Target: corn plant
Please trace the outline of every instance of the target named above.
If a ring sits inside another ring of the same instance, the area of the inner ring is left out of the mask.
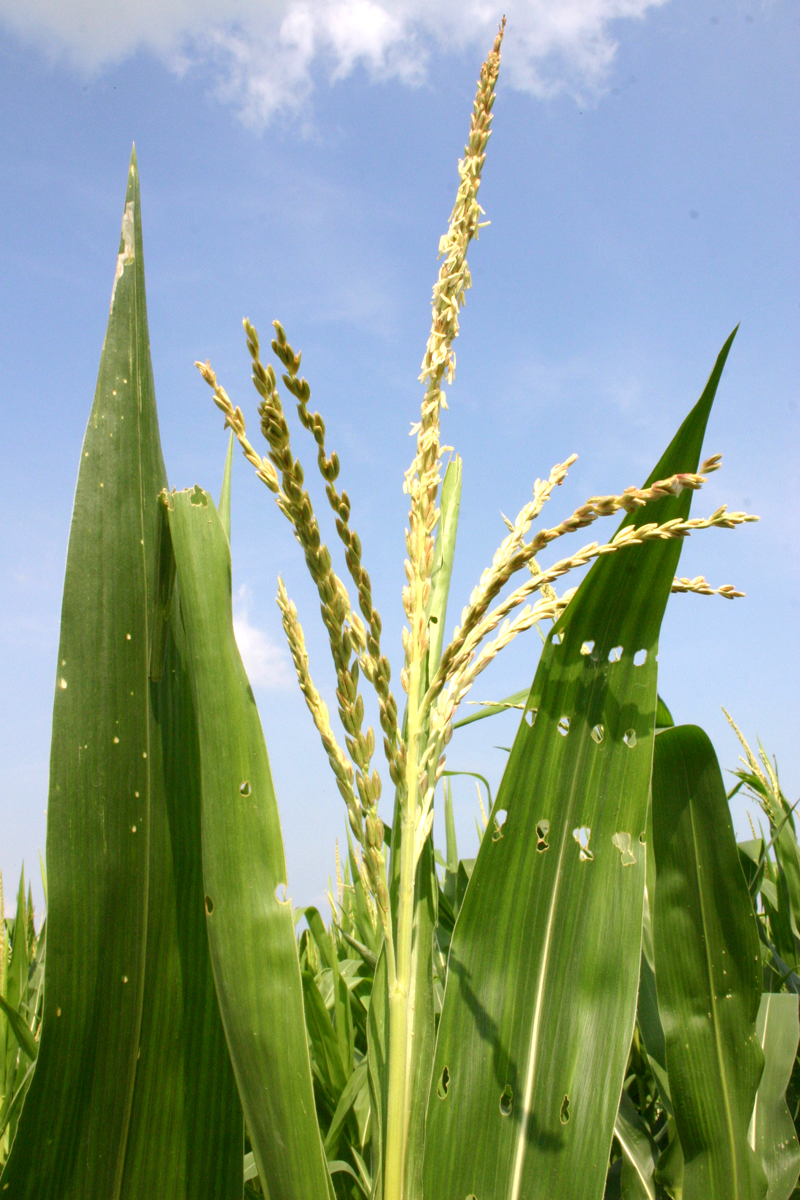
[[[539,480],[468,600],[450,642],[444,638],[463,472],[457,456],[445,467],[440,425],[469,274],[466,253],[480,226],[479,190],[500,63],[502,27],[481,74],[433,301],[415,456],[404,479],[409,508],[399,704],[351,505],[297,352],[276,320],[270,346],[302,427],[311,435],[350,582],[337,575],[292,440],[275,367],[264,360],[256,327],[244,321],[266,456],[248,440],[245,419],[208,364],[197,364],[242,451],[292,527],[316,586],[333,659],[341,737],[314,681],[297,609],[279,578],[278,605],[301,689],[346,807],[348,846],[330,928],[310,909],[300,938],[289,899],[279,816],[264,736],[234,636],[231,611],[231,446],[219,506],[203,487],[169,492],[160,448],[147,328],[138,169],[132,156],[106,341],[82,453],[69,546],[55,693],[48,824],[48,957],[42,1014],[26,1009],[36,1057],[0,1186],[10,1200],[165,1197],[222,1200],[260,1191],[272,1199],[598,1200],[605,1195],[786,1199],[795,1183],[800,1155],[784,1097],[797,1046],[796,961],[800,858],[790,860],[791,816],[770,792],[771,847],[737,851],[717,759],[702,731],[673,725],[657,694],[658,630],[671,591],[738,597],[734,587],[675,577],[683,538],[707,528],[733,528],[756,518],[721,507],[707,517],[690,517],[690,502],[720,458],[700,459],[704,430],[735,331],[723,346],[704,391],[642,487],[586,500],[563,522],[531,532],[575,456]],[[534,682],[505,704],[521,705],[520,725],[474,863],[457,859],[445,754],[469,689],[502,649],[536,625],[545,639]],[[543,564],[549,544],[622,511],[618,531]],[[367,687],[376,695],[386,767],[381,775],[363,701]],[[443,792],[448,831],[446,859],[433,848],[434,797]],[[588,565],[580,587],[555,590],[562,576]],[[386,775],[393,788],[390,822],[379,811]]]
[[[26,898],[24,868],[20,877],[15,918],[5,919],[3,881],[0,873],[0,1164],[4,1161],[14,1137],[21,1107],[30,1084],[38,1052],[38,1035],[41,1025],[46,934],[46,921],[36,932],[34,908],[30,886]]]

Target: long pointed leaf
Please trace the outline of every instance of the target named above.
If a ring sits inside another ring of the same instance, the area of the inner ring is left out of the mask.
[[[757,1035],[764,1054],[765,1064],[757,1095],[749,1130],[750,1143],[759,1160],[768,1180],[767,1200],[788,1200],[797,1182],[800,1171],[800,1148],[793,1120],[785,1098],[797,1051],[800,1032],[798,1025],[798,999],[794,994],[762,994],[757,1021]]]
[[[658,632],[681,547],[677,543],[663,542],[598,560],[583,583],[546,644],[493,811],[507,814],[501,829],[483,839],[454,933],[428,1112],[425,1169],[425,1195],[522,1200],[601,1200],[636,1008],[645,876],[644,845],[656,707]],[[650,478],[696,469],[706,421],[731,339],[720,354],[706,389]],[[647,506],[625,524],[684,517],[690,507],[688,494]]]
[[[13,1008],[0,994],[0,1006],[20,1047],[25,1053],[31,1062],[35,1061],[38,1055],[38,1045],[34,1039],[30,1029],[17,1009]]]
[[[217,993],[234,1071],[260,1176],[273,1200],[327,1200],[329,1179],[316,1117],[291,902],[276,895],[287,883],[278,812],[260,720],[233,634],[230,583],[230,549],[223,527],[209,494],[197,488],[169,496],[169,519],[176,559],[181,611],[187,635],[193,696],[198,720],[202,789],[202,833],[206,920]]]
[[[667,1068],[673,1109],[684,1158],[683,1200],[703,1200],[717,1196],[732,1200],[758,1200],[766,1194],[766,1179],[746,1136],[764,1060],[755,1031],[761,991],[758,930],[747,886],[741,869],[722,778],[713,748],[703,731],[693,726],[678,726],[664,731],[656,740],[653,773],[653,836],[657,872],[653,932],[658,1000],[666,1042]]]
[[[133,1091],[144,979],[148,865],[149,786],[148,663],[157,492],[165,482],[156,422],[145,307],[138,178],[132,158],[110,314],[93,407],[84,439],[67,560],[54,705],[47,840],[49,942],[43,1026],[37,1065],[2,1182],[8,1198],[116,1198],[120,1184]]]
[[[120,1200],[135,1200],[156,1195],[193,1200],[236,1200],[242,1189],[243,1117],[219,1011],[210,960],[205,922],[200,817],[200,749],[188,667],[188,652],[176,594],[170,620],[162,680],[151,688],[154,721],[151,732],[150,875],[144,1000],[135,1088]]]
[[[44,1021],[36,1070],[3,1181],[4,1195],[36,1200],[116,1200],[116,1196],[168,1195],[171,1200],[230,1200],[241,1192],[242,1119],[216,1006],[202,910],[196,735],[185,673],[174,640],[170,644],[167,602],[155,623],[160,514],[156,497],[166,481],[159,440],[147,326],[138,175],[135,154],[131,160],[119,256],[95,398],[83,446],[66,572],[54,715],[48,831],[49,925]],[[156,638],[158,671],[148,678]],[[168,670],[160,680],[165,652]]]

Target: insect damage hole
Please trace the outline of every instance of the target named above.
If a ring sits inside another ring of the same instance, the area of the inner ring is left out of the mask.
[[[513,1092],[510,1085],[506,1085],[501,1095],[499,1104],[501,1115],[505,1117],[511,1114],[513,1106]]]
[[[538,713],[538,708],[531,708],[526,712],[525,717],[528,723],[532,728],[535,723]]]
[[[563,643],[563,633],[559,632],[553,634],[551,640],[553,645],[559,645]]]
[[[437,1094],[439,1098],[443,1100],[447,1097],[450,1079],[449,1067],[445,1066],[442,1071],[441,1075],[437,1084]]]
[[[630,833],[624,832],[616,832],[612,837],[612,844],[619,850],[621,857],[621,862],[623,867],[635,864],[637,860],[632,851],[631,845],[632,841]]]
[[[637,738],[635,730],[632,728],[626,731],[623,739],[626,745],[630,748],[634,748],[637,743]]]
[[[646,649],[640,649],[635,654],[633,660],[635,666],[643,666],[646,661],[648,653]]]
[[[591,731],[591,736],[595,743],[599,745],[604,740],[604,726],[601,724],[596,724]]]
[[[591,836],[591,829],[588,827],[580,827],[573,830],[573,836],[580,848],[580,861],[593,861],[594,856],[593,852],[589,849],[589,844]]]
[[[504,835],[504,828],[508,812],[504,809],[499,809],[495,815],[494,822],[494,828],[492,834],[492,841],[496,842],[502,839]]]
[[[570,726],[570,718],[567,716],[562,716],[559,721],[557,727],[560,734],[566,737],[569,732]]]
[[[205,910],[208,915],[212,915],[214,908],[213,900],[210,896],[206,895],[204,901]]]
[[[562,1102],[559,1117],[561,1124],[566,1125],[570,1119],[570,1100],[568,1095],[565,1095]]]
[[[245,780],[241,784],[239,788],[239,792],[241,796],[245,797],[249,797],[251,793],[251,786],[249,782]]]
[[[549,820],[544,819],[537,823],[536,829],[537,839],[537,852],[543,852],[549,849],[548,835],[549,835],[550,824]]]
[[[590,640],[582,643],[580,650],[580,654],[583,656],[587,656],[591,655],[593,650],[594,650],[595,644],[594,640]]]
[[[623,653],[623,647],[620,645],[611,649],[608,656],[609,663],[615,663],[620,661]]]
[[[287,893],[287,885],[284,883],[279,883],[275,890],[275,896],[279,904],[285,904],[290,903]]]

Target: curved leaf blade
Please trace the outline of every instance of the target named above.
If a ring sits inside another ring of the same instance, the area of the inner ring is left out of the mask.
[[[166,482],[159,438],[147,324],[138,170],[132,154],[111,308],[93,407],[83,445],[67,562],[54,716],[48,825],[49,928],[44,1016],[39,1056],[2,1186],[3,1195],[41,1200],[108,1200],[152,1194],[196,1200],[231,1200],[241,1193],[242,1118],[217,1009],[202,909],[198,794],[190,784],[196,772],[196,734],[185,672],[180,679],[175,621],[168,625],[169,585],[162,597],[156,579],[162,518],[156,498]]]
[[[92,409],[83,445],[66,567],[54,709],[47,838],[49,928],[43,1024],[37,1064],[1,1185],[9,1199],[52,1197],[57,1200],[116,1197],[120,1184],[133,1091],[144,980],[148,868],[149,785],[148,662],[157,494],[165,479],[157,428],[145,304],[138,174],[132,157],[111,308]]]
[[[212,498],[198,488],[169,496],[169,521],[176,560],[181,612],[187,636],[193,697],[198,721],[202,796],[202,837],[206,919],[212,965],[226,1038],[259,1173],[272,1200],[328,1200],[329,1179],[316,1115],[291,902],[275,895],[287,882],[279,817],[260,720],[232,630],[230,547]]]
[[[794,1124],[786,1099],[786,1092],[794,1065],[800,1031],[798,1027],[798,1000],[796,994],[762,994],[756,1026],[756,1032],[764,1054],[765,1063],[750,1124],[749,1135],[750,1144],[757,1155],[768,1180],[767,1200],[788,1200],[797,1182],[800,1171],[800,1148]]]
[[[150,854],[145,987],[135,1087],[120,1200],[139,1200],[150,1195],[179,1200],[240,1200],[242,1190],[243,1116],[218,1007],[205,922],[201,838],[200,749],[188,667],[188,651],[175,594],[169,626],[161,681],[152,685]]]
[[[664,1029],[671,1102],[684,1157],[683,1200],[704,1200],[711,1195],[738,1200],[758,1200],[766,1194],[766,1178],[748,1141],[747,1132],[764,1060],[755,1031],[761,991],[758,929],[745,879],[741,869],[722,777],[713,748],[705,733],[695,726],[679,726],[663,731],[656,740],[653,771],[653,837],[657,876],[653,918],[653,936],[659,1009]]]
[[[600,1200],[636,1012],[646,857],[640,838],[645,832],[656,710],[658,633],[680,551],[679,544],[659,541],[632,553],[607,556],[594,565],[556,628],[560,641],[548,638],[493,810],[507,814],[501,831],[483,839],[454,933],[428,1109],[424,1194],[535,1200]],[[723,348],[703,394],[649,479],[696,469],[705,425],[732,337]],[[690,497],[685,494],[649,505],[623,524],[669,519],[687,514]],[[634,665],[634,654],[646,649],[645,663]],[[610,652],[623,646],[620,661]]]

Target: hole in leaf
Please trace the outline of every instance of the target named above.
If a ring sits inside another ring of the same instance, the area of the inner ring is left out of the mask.
[[[214,906],[213,902],[210,896],[206,895],[204,902],[206,912],[209,916],[213,913]]]
[[[570,728],[570,718],[567,716],[562,716],[558,723],[557,727],[559,732],[563,736],[567,736]]]
[[[191,504],[196,506],[201,505],[206,507],[208,503],[208,499],[205,493],[198,483],[196,484],[191,494],[190,499]]]
[[[494,828],[492,834],[492,840],[496,842],[502,839],[504,835],[503,831],[507,816],[507,810],[501,809],[495,814],[494,823]]]
[[[285,904],[289,902],[287,892],[287,885],[284,883],[280,883],[275,890],[275,897],[280,904]]]
[[[562,1125],[566,1125],[570,1119],[570,1101],[568,1095],[565,1095],[562,1101],[559,1118]]]
[[[596,724],[591,731],[591,736],[598,745],[603,741],[604,735],[604,726],[601,724]]]
[[[553,645],[560,645],[563,641],[563,634],[559,633],[553,633],[551,640]]]
[[[249,781],[243,781],[240,786],[239,789],[240,794],[244,797],[250,796],[251,792],[251,786]]]
[[[646,845],[646,832],[642,831],[639,836],[638,840],[642,845]]]
[[[622,867],[635,864],[637,860],[631,849],[631,835],[626,832],[616,832],[612,838],[612,844],[620,851]]]
[[[526,711],[525,717],[528,723],[532,728],[535,723],[538,713],[538,708],[532,708]]]
[[[573,832],[573,836],[580,848],[580,861],[592,861],[594,857],[593,852],[589,849],[589,845],[591,834],[591,829],[587,827],[576,828]]]
[[[630,748],[636,747],[637,742],[637,738],[635,730],[631,728],[626,731],[623,739],[626,745]]]
[[[513,1105],[513,1092],[510,1085],[506,1085],[500,1097],[500,1111],[503,1116],[510,1116]]]
[[[447,1097],[450,1078],[449,1068],[445,1066],[442,1071],[440,1078],[437,1085],[437,1094],[440,1099],[444,1099]]]
[[[550,825],[549,820],[543,819],[536,825],[537,841],[537,852],[545,852],[549,847],[548,837]]]
[[[647,656],[647,649],[640,649],[635,653],[633,661],[635,666],[641,666],[646,662]]]
[[[620,661],[623,652],[623,648],[621,645],[612,648],[608,656],[608,662],[613,663]]]
[[[581,655],[586,656],[590,655],[594,649],[595,645],[594,639],[592,640],[583,642],[580,651]]]

